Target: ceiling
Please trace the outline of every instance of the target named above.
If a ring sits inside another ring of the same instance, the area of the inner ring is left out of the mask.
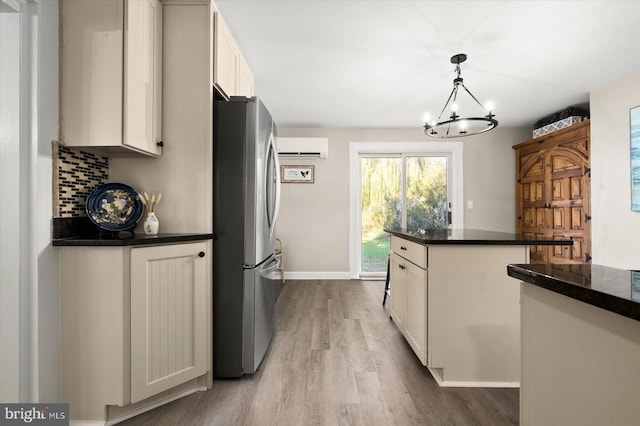
[[[264,101],[280,127],[421,127],[426,113],[432,118],[437,117],[452,89],[455,67],[449,60],[455,53],[466,53],[469,59],[461,65],[465,86],[483,103],[492,102],[500,127],[532,126],[537,119],[567,107],[587,103],[590,92],[640,70],[640,1],[391,1],[293,0],[275,1],[215,0],[216,5],[230,29],[255,77],[256,94]]]

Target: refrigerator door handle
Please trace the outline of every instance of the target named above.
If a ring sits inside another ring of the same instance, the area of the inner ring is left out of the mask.
[[[280,202],[281,189],[280,166],[277,152],[277,148],[274,136],[273,129],[270,135],[269,145],[270,143],[270,149],[274,159],[274,169],[275,187],[275,197],[273,217],[271,223],[270,235],[270,239],[274,237],[277,222],[279,214]]]

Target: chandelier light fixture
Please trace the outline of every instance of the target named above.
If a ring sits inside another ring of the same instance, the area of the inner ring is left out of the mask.
[[[456,64],[455,71],[457,75],[453,82],[453,89],[442,110],[436,121],[430,122],[426,118],[424,128],[425,134],[431,137],[438,138],[454,138],[474,135],[486,132],[497,127],[498,123],[492,111],[484,107],[477,99],[467,88],[464,84],[461,75],[460,64],[466,61],[468,55],[464,54],[455,54],[451,59],[451,63]],[[460,106],[458,96],[459,87],[462,87],[469,96],[480,108],[478,116],[460,117],[459,112]],[[449,116],[443,119],[443,115],[445,111],[449,111]]]

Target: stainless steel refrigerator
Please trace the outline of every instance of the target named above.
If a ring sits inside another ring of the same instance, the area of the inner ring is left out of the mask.
[[[279,167],[275,140],[276,127],[268,110],[258,98],[233,97],[228,101],[214,101],[214,223],[213,302],[213,369],[215,377],[236,377],[256,372],[274,335],[274,307],[281,285],[276,273],[280,261],[275,256],[275,230],[278,214],[280,191]]]

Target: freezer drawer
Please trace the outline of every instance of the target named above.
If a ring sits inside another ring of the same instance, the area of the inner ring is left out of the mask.
[[[259,267],[244,270],[244,304],[243,327],[243,343],[242,374],[253,374],[258,368],[268,348],[275,330],[275,302],[276,296],[275,281],[273,271],[277,269],[279,265],[278,259],[272,256]]]

